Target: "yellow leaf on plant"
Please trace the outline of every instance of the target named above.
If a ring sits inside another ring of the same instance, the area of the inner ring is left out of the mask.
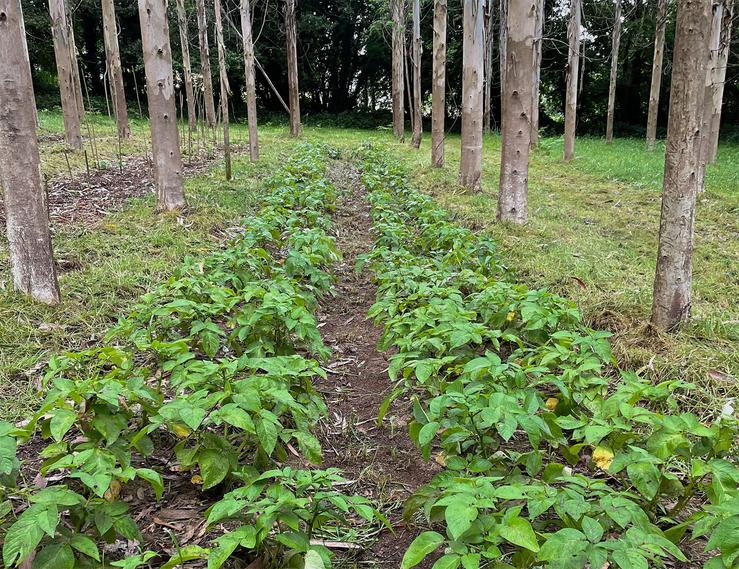
[[[546,408],[551,411],[555,411],[554,410],[557,406],[559,402],[560,401],[556,398],[552,397],[547,399],[545,403]]]
[[[203,479],[200,475],[196,474],[191,477],[191,483],[195,485],[202,485],[203,483]]]
[[[517,314],[513,311],[511,311],[507,314],[506,319],[509,323],[510,322],[515,318],[515,314]]]
[[[614,454],[611,450],[606,447],[599,446],[595,448],[592,456],[593,460],[598,467],[604,470],[608,469],[613,461]]]
[[[104,499],[109,502],[114,502],[119,497],[121,490],[122,486],[120,481],[116,480],[112,480],[108,489],[104,494]]]
[[[177,437],[181,438],[185,438],[190,435],[191,431],[188,427],[180,423],[176,423],[172,425],[172,430]]]
[[[447,463],[446,458],[447,458],[445,454],[442,452],[440,452],[435,455],[434,460],[440,465],[446,467]]]

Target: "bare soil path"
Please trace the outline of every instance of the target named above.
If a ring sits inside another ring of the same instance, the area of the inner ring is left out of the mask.
[[[356,482],[351,491],[360,492],[376,501],[394,526],[395,535],[386,530],[381,533],[371,550],[358,553],[355,563],[374,561],[376,566],[397,568],[407,547],[419,532],[416,528],[406,527],[402,518],[402,506],[406,498],[416,489],[430,480],[442,468],[434,462],[426,463],[407,435],[410,406],[402,399],[396,401],[383,425],[375,424],[379,407],[392,388],[387,374],[388,356],[376,350],[381,330],[366,316],[375,299],[376,288],[369,270],[355,271],[357,258],[371,249],[373,239],[370,207],[365,198],[358,169],[348,162],[338,161],[331,165],[330,178],[341,192],[334,217],[334,232],[344,259],[335,268],[335,296],[324,299],[318,313],[321,335],[332,350],[332,357],[328,365],[328,379],[317,384],[325,398],[329,416],[319,433],[324,451],[324,467],[340,467],[346,478]],[[337,566],[359,566],[337,562]]]

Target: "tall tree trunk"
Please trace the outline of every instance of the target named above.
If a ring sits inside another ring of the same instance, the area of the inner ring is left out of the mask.
[[[650,90],[647,126],[646,142],[648,151],[654,151],[656,144],[656,136],[659,108],[664,53],[665,33],[667,17],[667,6],[668,0],[657,0],[657,19]]]
[[[205,0],[196,0],[197,20],[199,36],[199,43],[201,66],[201,72],[203,77],[204,103],[206,119],[207,123],[210,128],[214,128],[216,124],[216,115],[213,92],[212,75],[209,51],[209,44],[205,5]]]
[[[184,72],[185,90],[188,113],[188,127],[190,133],[197,130],[196,120],[195,99],[193,85],[189,47],[189,37],[187,19],[187,15],[185,7],[184,0],[177,0],[176,3],[178,28],[179,32],[181,46],[183,67]]]
[[[538,9],[538,0],[509,0],[507,18],[506,80],[504,92],[505,98],[505,113],[502,118],[502,140],[499,197],[497,216],[499,220],[525,224],[528,219],[528,208],[527,204],[529,159],[531,139],[531,119],[533,104],[533,89],[535,54],[534,39],[536,31],[536,13]]]
[[[301,124],[297,56],[296,0],[285,0],[285,21],[287,49],[288,81],[291,135],[295,137],[299,136],[301,131]]]
[[[493,40],[494,28],[493,7],[496,0],[487,0],[486,4],[485,21],[485,40],[484,85],[483,108],[483,116],[484,132],[488,134],[492,133],[492,97],[493,75]]]
[[[611,143],[613,139],[613,128],[615,108],[615,102],[619,53],[621,30],[621,15],[622,7],[621,0],[616,0],[614,19],[614,25],[612,35],[612,46],[610,76],[606,132],[606,143]]]
[[[402,140],[404,137],[404,123],[405,119],[404,114],[404,96],[405,20],[405,4],[404,0],[392,0],[392,17],[393,21],[392,40],[392,99],[393,121],[393,132],[396,137]]]
[[[581,5],[581,0],[570,0],[570,15],[568,28],[569,50],[567,73],[567,79],[565,113],[564,152],[564,160],[570,160],[574,159],[577,116],[578,94],[578,86],[580,51]]]
[[[114,111],[119,135],[123,138],[130,138],[130,131],[120,56],[118,40],[118,30],[116,20],[114,0],[102,0],[102,9],[104,37],[107,65],[112,93]]]
[[[254,53],[252,30],[252,20],[249,0],[241,0],[241,5],[240,10],[241,14],[242,40],[244,55],[246,92],[247,102],[247,116],[249,131],[249,141],[250,157],[251,161],[257,161],[259,157],[259,150],[257,120],[256,93]]]
[[[0,103],[0,185],[3,189],[8,245],[13,287],[40,302],[56,305],[59,301],[59,291],[52,249],[46,195],[42,182],[34,108],[35,100],[20,0],[0,0]]]
[[[541,70],[543,47],[544,15],[545,0],[538,0],[536,12],[536,28],[534,42],[534,59],[532,101],[531,128],[531,147],[538,147],[539,137],[539,106],[540,92]]]
[[[180,209],[186,207],[182,181],[182,164],[177,125],[171,51],[166,6],[166,0],[138,0],[139,12],[146,79],[152,141],[152,151],[155,167],[158,211]]]
[[[231,180],[232,176],[231,162],[229,122],[229,108],[228,104],[230,91],[225,60],[225,52],[222,21],[221,4],[221,0],[214,0],[215,24],[216,41],[219,67],[220,98],[221,114],[223,129],[224,157],[225,173],[226,180]]]
[[[728,59],[730,51],[733,16],[734,0],[724,0],[723,11],[723,20],[721,30],[721,38],[717,61],[715,88],[712,93],[710,126],[708,140],[707,159],[708,163],[715,163],[717,157],[724,89],[726,78]]]
[[[508,0],[499,0],[499,64],[500,86],[501,110],[501,120],[504,112],[504,90],[507,55],[506,57],[507,44],[507,4]]]
[[[422,119],[421,66],[422,44],[420,29],[420,0],[413,0],[413,42],[412,46],[413,80],[413,110],[414,114],[412,140],[412,146],[416,148],[420,147],[422,135]]]
[[[80,118],[73,71],[72,49],[69,42],[67,19],[64,0],[49,0],[49,8],[54,46],[65,132],[66,142],[69,147],[76,150],[82,149],[82,142],[80,126]]]
[[[708,58],[705,76],[704,101],[701,130],[699,173],[698,177],[700,181],[698,191],[703,192],[705,188],[704,182],[707,162],[712,110],[712,102],[717,80],[718,62],[721,38],[721,30],[723,22],[723,2],[719,0],[712,0],[712,18],[711,29],[707,49]]]
[[[656,327],[667,330],[673,330],[689,317],[691,302],[693,239],[694,235],[696,190],[700,182],[698,178],[701,122],[705,91],[706,48],[710,31],[711,4],[703,0],[679,0],[671,86],[661,218],[651,320]]]
[[[445,135],[445,124],[446,56],[447,16],[447,0],[435,0],[434,11],[433,62],[432,111],[432,165],[436,167],[443,167],[445,159],[444,139]]]
[[[483,93],[484,37],[483,29],[484,21],[484,0],[463,0],[463,42],[462,97],[461,146],[460,171],[460,185],[477,192],[481,190],[482,155],[483,113],[482,105]]]
[[[74,29],[73,15],[70,9],[70,4],[65,0],[66,17],[68,29],[68,39],[70,50],[71,66],[74,85],[75,96],[78,114],[80,121],[83,120],[85,112],[79,61],[79,53],[76,44]]]

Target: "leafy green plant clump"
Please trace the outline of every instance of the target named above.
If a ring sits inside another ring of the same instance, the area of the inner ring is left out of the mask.
[[[318,296],[331,293],[332,280],[326,269],[341,257],[327,230],[336,192],[325,179],[326,149],[307,145],[267,182],[263,210],[245,222],[242,233],[226,248],[200,260],[189,258],[169,281],[143,297],[141,303],[109,333],[105,345],[53,358],[45,376],[46,397],[38,412],[22,427],[0,423],[0,480],[4,566],[18,566],[35,553],[33,567],[67,568],[109,565],[131,569],[148,563],[157,553],[149,551],[111,563],[103,558],[98,545],[118,539],[144,541],[122,492],[124,485],[137,481],[148,483],[159,501],[167,490],[161,473],[162,465],[174,465],[204,490],[218,491],[224,496],[207,511],[208,528],[232,520],[211,549],[194,546],[183,547],[161,567],[173,567],[188,560],[207,559],[209,569],[218,568],[235,552],[248,559],[260,558],[274,567],[330,567],[330,551],[310,542],[314,530],[343,523],[348,513],[369,521],[379,516],[364,498],[343,495],[332,487],[341,480],[336,471],[275,469],[288,458],[288,444],[314,465],[321,461],[321,447],[310,430],[325,411],[325,404],[311,383],[314,378],[326,376],[319,362],[329,356],[313,316]],[[44,487],[21,479],[17,445],[33,438],[43,440],[41,475],[53,481]]]
[[[644,569],[687,560],[680,547],[703,537],[705,551],[715,554],[704,566],[709,569],[729,569],[739,564],[739,469],[736,464],[737,419],[726,415],[705,425],[692,414],[678,412],[675,392],[692,388],[678,379],[654,385],[631,371],[617,369],[606,332],[586,329],[574,304],[558,296],[509,282],[490,239],[455,225],[431,198],[413,191],[401,166],[374,147],[361,151],[377,237],[373,250],[363,260],[376,274],[379,293],[369,315],[384,325],[380,348],[395,351],[388,371],[396,386],[379,413],[382,420],[395,397],[410,396],[414,411],[409,434],[425,456],[446,466],[446,470],[407,501],[408,517],[421,510],[431,526],[445,527],[445,532],[425,531],[408,547],[401,568],[414,567],[432,552],[442,552],[433,568],[519,567]]]

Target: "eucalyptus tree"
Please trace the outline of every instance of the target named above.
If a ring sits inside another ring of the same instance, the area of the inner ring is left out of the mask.
[[[463,0],[463,51],[462,84],[461,152],[459,181],[462,186],[473,191],[481,191],[482,156],[483,110],[484,22],[484,0]]]
[[[230,90],[226,67],[222,19],[221,0],[214,0],[215,30],[219,70],[220,102],[223,131],[224,158],[225,172],[226,180],[231,180],[232,175],[231,164],[229,110],[228,105]]]
[[[710,126],[708,138],[707,160],[710,164],[716,162],[721,119],[728,62],[731,44],[732,27],[734,12],[734,0],[723,0],[720,42],[716,66],[715,88],[712,93],[711,106]]]
[[[197,23],[198,27],[200,58],[202,79],[203,81],[203,99],[204,103],[206,120],[209,127],[214,128],[216,124],[216,115],[213,91],[208,32],[206,11],[205,6],[205,0],[196,0]]]
[[[297,50],[296,0],[285,0],[284,12],[286,35],[287,57],[287,69],[291,135],[295,137],[299,136],[301,131],[300,101],[299,96]]]
[[[621,31],[621,22],[622,4],[621,0],[615,0],[614,22],[612,34],[611,61],[609,84],[608,105],[606,131],[606,143],[611,143],[613,139],[613,130],[615,107],[616,88],[618,71],[618,66]]]
[[[251,161],[256,161],[259,157],[259,147],[257,121],[256,94],[255,69],[254,51],[252,29],[252,20],[250,4],[250,0],[241,0],[240,9],[242,36],[242,43],[244,58],[245,80],[245,84],[247,108],[247,115],[249,134],[249,141],[250,157]]]
[[[413,0],[412,51],[413,79],[413,114],[414,112],[412,139],[411,143],[413,147],[419,148],[422,136],[422,104],[421,71],[422,41],[420,27],[420,0]]]
[[[659,107],[664,54],[665,34],[666,29],[668,0],[657,0],[657,18],[654,47],[651,79],[648,112],[646,139],[647,150],[653,151],[656,145],[656,135]]]
[[[692,291],[692,258],[694,242],[695,210],[697,189],[701,182],[698,176],[700,171],[700,133],[705,95],[706,49],[711,26],[711,4],[704,0],[679,0],[678,4],[675,45],[673,59],[666,152],[657,262],[654,284],[651,323],[659,329],[674,330],[689,317]]]
[[[76,150],[82,149],[82,142],[79,106],[78,95],[75,84],[74,69],[76,62],[72,56],[74,49],[71,45],[70,40],[66,8],[64,0],[49,0],[49,11],[60,94],[64,125],[66,142],[69,148]]]
[[[536,16],[538,9],[538,0],[509,0],[507,15],[506,81],[504,87],[504,113],[502,117],[502,138],[499,195],[497,216],[499,220],[517,223],[525,223],[528,219],[528,207],[527,203],[529,159],[531,140],[531,118],[534,104],[533,93],[535,53],[534,39],[537,25]]]
[[[130,137],[130,131],[126,99],[121,62],[118,38],[118,27],[116,19],[114,0],[101,0],[102,10],[104,43],[107,67],[113,103],[113,107],[119,136],[126,138]]]
[[[403,139],[405,127],[404,108],[404,93],[405,25],[405,0],[391,0],[392,22],[392,92],[393,132],[396,137]]]
[[[432,97],[432,165],[436,167],[443,167],[445,159],[445,149],[444,145],[445,133],[445,118],[446,110],[445,103],[446,81],[446,50],[447,28],[447,0],[435,0],[434,6],[433,45],[433,74]]]
[[[0,84],[0,184],[3,188],[7,238],[11,272],[14,288],[40,302],[57,305],[60,298],[51,240],[46,196],[41,177],[40,159],[36,131],[35,98],[20,0],[0,0]]]
[[[172,66],[172,56],[169,38],[169,29],[167,17],[166,0],[138,0],[144,64],[146,76],[148,102],[157,195],[156,200],[158,211],[178,210],[186,207],[182,179],[182,162],[176,118],[175,93]]]
[[[573,160],[575,153],[575,145],[578,97],[578,86],[580,59],[581,10],[581,0],[570,0],[570,9],[568,29],[568,41],[569,47],[568,54],[567,77],[565,108],[564,155],[564,160]]]
[[[189,136],[197,129],[196,120],[195,100],[189,48],[189,38],[187,18],[187,13],[185,7],[184,0],[176,0],[176,7],[178,28],[180,40],[185,90],[186,101],[188,112],[188,122]]]

